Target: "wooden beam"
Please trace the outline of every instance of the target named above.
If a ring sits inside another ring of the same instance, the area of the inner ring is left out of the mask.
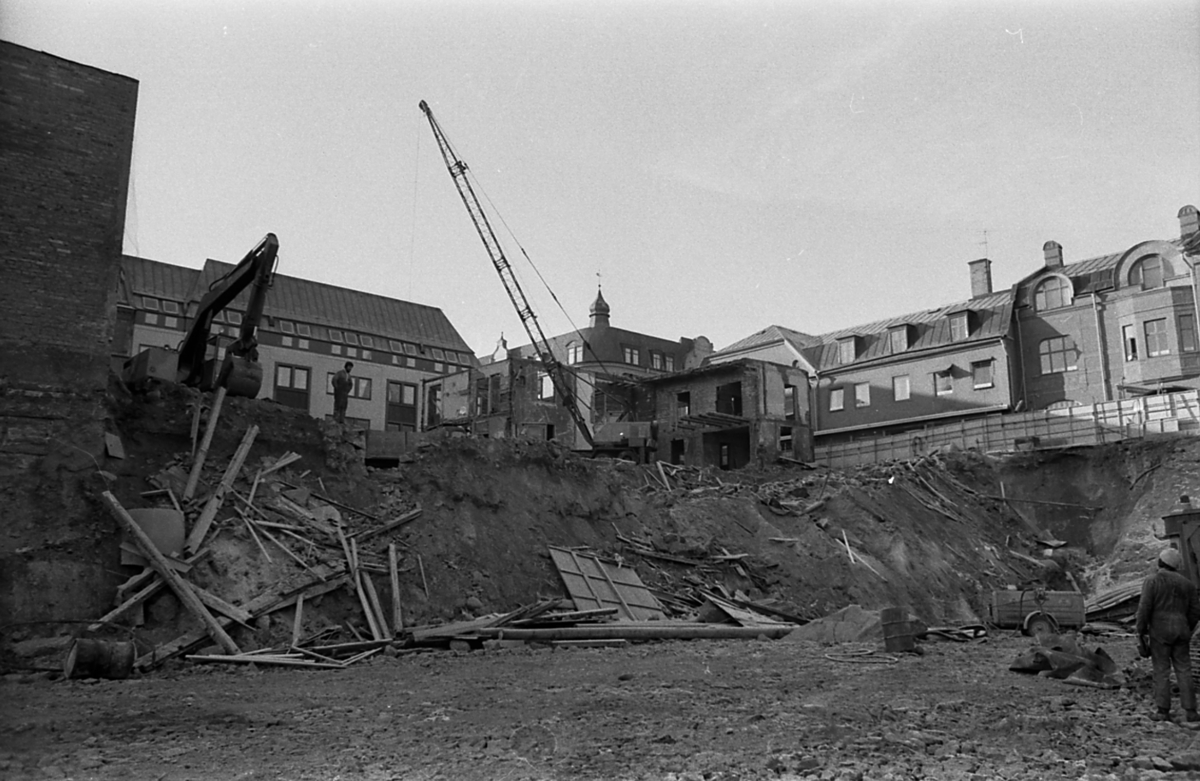
[[[394,636],[388,625],[376,590],[373,581],[368,573],[362,572],[360,576],[364,585],[370,606],[374,614],[382,636],[381,639],[390,639]]]
[[[418,507],[401,516],[395,520],[377,528],[352,535],[356,539],[363,541],[384,533],[391,531],[419,517],[422,513],[422,508]]]
[[[184,502],[189,501],[194,495],[204,463],[206,459],[227,390],[223,385],[217,389],[215,393],[209,417],[199,450],[196,454],[186,485],[183,498]],[[199,417],[199,407],[203,401],[198,400],[197,422]]]
[[[177,574],[149,537],[134,520],[111,492],[105,491],[101,496],[112,513],[126,528],[141,547],[144,553],[150,561],[151,565],[173,590],[187,609],[204,624],[208,634],[229,654],[239,654],[240,650],[218,621],[212,616],[188,583]]]
[[[302,592],[298,597],[295,608],[293,623],[291,645],[294,648],[299,645],[301,634],[304,596]]]
[[[257,425],[251,425],[246,431],[238,448],[230,462],[220,483],[203,510],[187,539],[186,548],[193,552],[199,548],[223,502],[225,494],[231,490],[234,481],[239,473],[259,430]]]
[[[402,633],[404,627],[400,585],[398,571],[398,561],[395,543],[390,543],[388,548],[389,570],[392,598],[393,628],[394,636]]]

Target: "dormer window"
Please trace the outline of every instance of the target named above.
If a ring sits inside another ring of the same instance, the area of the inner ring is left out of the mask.
[[[909,329],[907,325],[903,325],[889,329],[888,338],[889,352],[892,354],[899,354],[905,352],[909,347]]]
[[[567,348],[568,364],[577,364],[582,362],[583,356],[583,349],[581,344],[573,342],[568,344]]]
[[[1052,276],[1040,283],[1035,290],[1034,305],[1037,311],[1046,311],[1065,307],[1072,304],[1072,290],[1069,281],[1059,276]]]
[[[968,312],[958,312],[949,315],[950,334],[952,341],[962,341],[968,338],[969,332]]]
[[[849,336],[838,340],[838,364],[848,364],[853,363],[857,356],[857,337]]]
[[[1129,285],[1134,286],[1140,286],[1142,290],[1147,290],[1162,287],[1164,283],[1164,265],[1161,256],[1153,255],[1138,260],[1131,268],[1129,274]]]

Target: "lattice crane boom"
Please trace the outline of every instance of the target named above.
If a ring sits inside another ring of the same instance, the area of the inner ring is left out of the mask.
[[[587,421],[576,402],[572,378],[562,363],[555,357],[548,341],[499,242],[467,176],[468,166],[454,151],[427,103],[421,100],[419,106],[429,123],[451,177],[491,261],[546,372],[551,379],[556,393],[570,413],[578,429],[590,448],[595,443]]]

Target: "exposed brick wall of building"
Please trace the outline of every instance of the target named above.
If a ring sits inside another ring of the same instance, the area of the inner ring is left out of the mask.
[[[0,40],[0,311],[5,312],[0,331],[0,381],[25,385],[47,385],[84,390],[104,387],[108,370],[109,341],[112,335],[132,150],[138,83],[134,80]]]

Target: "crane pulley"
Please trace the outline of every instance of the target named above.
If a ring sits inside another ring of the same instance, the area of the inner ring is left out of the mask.
[[[580,433],[590,448],[595,443],[586,418],[577,405],[573,379],[563,364],[556,358],[546,337],[495,234],[467,176],[468,165],[457,156],[426,102],[421,100],[419,106],[428,120],[448,170],[478,234],[481,239],[545,371],[552,381],[557,396],[570,413]]]

